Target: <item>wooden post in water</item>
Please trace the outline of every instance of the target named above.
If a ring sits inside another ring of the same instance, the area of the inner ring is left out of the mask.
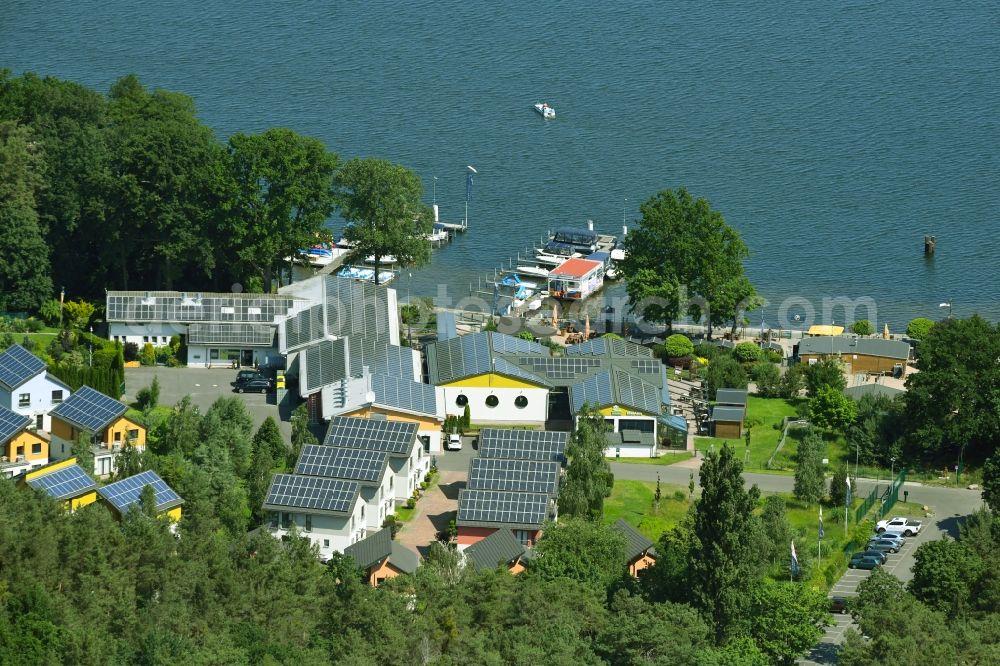
[[[934,255],[936,244],[936,237],[932,235],[925,235],[924,240],[924,254],[929,257]]]

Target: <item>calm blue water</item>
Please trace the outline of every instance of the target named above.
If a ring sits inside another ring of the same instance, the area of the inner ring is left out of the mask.
[[[1000,6],[994,1],[789,3],[609,2],[481,3],[454,0],[350,3],[161,0],[157,3],[5,0],[0,16],[0,67],[49,74],[105,89],[119,76],[135,71],[147,85],[187,92],[196,99],[202,118],[222,136],[282,125],[321,138],[342,156],[375,155],[408,165],[424,179],[429,202],[434,175],[444,218],[462,219],[465,165],[479,169],[470,215],[473,232],[435,254],[432,265],[399,282],[401,292],[430,293],[442,278],[458,291],[550,228],[594,220],[600,230],[619,233],[624,211],[631,224],[640,202],[664,187],[683,185],[709,200],[742,234],[753,252],[747,272],[769,302],[769,320],[787,297],[805,297],[819,314],[824,297],[874,298],[879,319],[898,329],[914,316],[940,316],[939,302],[953,301],[956,316],[976,312],[1000,320],[1000,203]],[[542,99],[557,107],[559,119],[544,122],[530,107]],[[938,235],[937,257],[928,263],[921,254],[924,233]]]

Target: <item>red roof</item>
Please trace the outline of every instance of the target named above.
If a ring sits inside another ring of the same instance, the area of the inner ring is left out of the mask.
[[[582,278],[591,272],[596,268],[601,266],[602,262],[578,258],[571,258],[560,265],[549,273],[551,277],[563,276],[577,278]]]

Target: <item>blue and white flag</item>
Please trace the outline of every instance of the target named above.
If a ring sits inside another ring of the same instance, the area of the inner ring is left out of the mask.
[[[478,172],[471,166],[468,166],[467,177],[466,200],[467,202],[471,200],[472,189],[474,180],[474,174]]]
[[[793,577],[798,575],[799,571],[799,566],[795,546],[793,540],[791,543],[791,572]]]
[[[822,507],[820,507],[819,512],[819,539],[823,539],[825,537],[825,533],[823,525]]]

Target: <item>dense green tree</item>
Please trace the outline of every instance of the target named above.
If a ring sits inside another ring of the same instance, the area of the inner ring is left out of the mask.
[[[565,480],[561,485],[558,501],[560,514],[565,516],[599,520],[603,517],[604,500],[610,496],[613,484],[613,477],[607,460],[604,455],[609,428],[600,412],[584,407],[577,416],[576,428],[570,437],[566,452],[568,461]]]
[[[427,237],[431,230],[432,218],[426,206],[421,202],[422,186],[418,177],[405,167],[376,158],[355,158],[346,163],[337,176],[338,190],[338,207],[342,216],[349,224],[344,230],[344,237],[355,245],[349,257],[351,262],[360,263],[371,256],[377,265],[384,257],[394,257],[397,264],[404,266],[420,266],[429,260],[430,244]],[[379,271],[375,270],[374,280],[377,285]]]
[[[42,169],[42,156],[30,129],[11,121],[1,121],[0,126],[0,258],[0,311],[36,311],[53,292],[49,266],[49,249],[46,245],[38,220],[36,194],[45,184],[40,173]]]
[[[752,587],[750,609],[751,627],[750,632],[761,651],[769,657],[772,663],[790,665],[811,649],[823,634],[822,623],[828,616],[828,600],[825,594],[808,586],[787,582],[763,581]]]
[[[267,416],[254,435],[252,446],[254,451],[267,449],[273,461],[278,461],[283,460],[287,452],[287,448],[284,442],[283,437],[278,426],[273,417]]]
[[[778,396],[787,399],[797,398],[804,386],[804,377],[805,371],[802,365],[796,364],[789,366],[781,377],[778,389]]]
[[[932,320],[923,317],[919,317],[910,321],[907,327],[906,332],[909,337],[919,340],[922,340],[927,337],[935,324]]]
[[[808,397],[815,397],[821,387],[831,387],[841,392],[846,386],[846,380],[843,366],[839,360],[833,357],[823,357],[815,363],[808,365],[804,375]]]
[[[796,498],[806,502],[813,503],[821,501],[825,493],[825,482],[823,465],[822,461],[825,449],[825,445],[821,435],[813,429],[809,429],[799,443],[796,457],[797,461],[793,491]]]
[[[756,305],[754,289],[744,275],[743,264],[749,251],[737,232],[726,224],[721,214],[711,209],[707,200],[693,198],[685,188],[674,191],[664,190],[639,206],[642,217],[637,227],[625,237],[626,258],[621,270],[627,280],[630,306],[646,320],[666,322],[669,332],[671,321],[687,314],[701,320],[711,327],[730,322],[735,327],[746,309]],[[682,304],[688,293],[692,298]],[[657,303],[648,303],[649,299],[657,299]]]
[[[761,524],[765,540],[765,552],[762,554],[772,566],[780,563],[787,565],[790,544],[792,539],[792,531],[787,517],[785,500],[779,495],[770,495],[765,498],[761,518]]]
[[[644,594],[649,600],[658,602],[667,601],[682,603],[690,602],[689,569],[692,549],[697,546],[693,534],[694,520],[693,505],[679,524],[663,533],[657,543],[657,558],[652,566],[640,572],[639,577]]]
[[[758,345],[752,342],[746,341],[737,344],[733,351],[733,356],[738,362],[748,364],[754,363],[760,359],[762,354],[761,349]]]
[[[756,386],[756,394],[762,397],[771,398],[780,396],[781,373],[778,365],[765,361],[755,364],[751,371],[751,376]]]
[[[668,337],[663,344],[662,353],[663,357],[667,359],[675,359],[686,358],[690,356],[694,353],[694,346],[691,340],[688,336],[680,334],[673,334]]]
[[[904,404],[902,399],[891,399],[885,396],[875,395],[865,395],[857,402],[857,413],[853,423],[847,428],[846,435],[851,444],[850,449],[858,448],[858,456],[862,463],[887,465],[892,457],[900,457],[902,444],[900,439],[905,427],[903,414]]]
[[[857,407],[855,402],[841,391],[831,386],[820,386],[809,403],[809,418],[811,423],[821,428],[831,429],[843,432],[854,423],[857,413]]]
[[[597,638],[596,650],[609,664],[624,666],[637,666],[651,664],[663,666],[694,666],[703,662],[699,658],[713,647],[710,629],[702,618],[689,606],[667,602],[651,603],[619,591],[610,604],[611,612],[604,630]]]
[[[294,256],[298,248],[309,246],[321,240],[329,240],[324,224],[334,209],[334,178],[339,162],[337,155],[328,151],[320,140],[300,135],[290,129],[276,128],[257,135],[233,134],[228,143],[227,173],[232,189],[232,207],[225,225],[230,235],[230,246],[236,251],[227,255],[226,261],[236,260],[243,269],[244,276],[258,275],[268,291],[276,270],[284,264],[284,257]]]
[[[861,320],[857,320],[851,324],[850,329],[854,334],[861,336],[868,336],[874,334],[874,328],[870,320],[865,319]]]
[[[949,466],[958,460],[980,463],[992,455],[1000,442],[1000,348],[1000,328],[976,316],[966,319],[949,319],[935,325],[918,346],[916,365],[919,371],[908,376],[905,398],[905,436],[907,457],[928,462],[946,461]]]
[[[983,500],[993,511],[1000,512],[1000,450],[997,450],[990,458],[985,461],[982,470],[983,481],[982,488],[982,494]]]
[[[728,354],[720,354],[711,360],[705,372],[704,385],[709,400],[714,400],[718,389],[723,388],[745,388],[748,382],[748,378],[743,366]]]
[[[918,599],[933,609],[952,614],[962,614],[972,604],[974,588],[983,571],[983,560],[975,555],[963,542],[943,539],[922,543],[914,553],[913,577],[908,586],[909,591]]]
[[[604,591],[620,578],[626,566],[625,552],[626,540],[621,533],[602,523],[578,519],[565,519],[547,527],[535,548],[536,557],[532,562],[529,576],[552,580],[570,578]]]
[[[753,512],[760,497],[756,484],[748,490],[744,488],[741,463],[730,446],[725,445],[719,453],[711,452],[706,455],[700,470],[701,496],[695,507],[693,532],[695,546],[689,552],[690,591],[692,604],[711,620],[717,642],[722,645],[728,637],[746,633],[750,601],[744,582],[753,577],[762,555],[754,550],[759,523]]]
[[[294,411],[290,420],[292,428],[291,439],[291,448],[287,455],[288,463],[288,467],[294,467],[300,453],[305,445],[319,443],[314,434],[309,430],[309,417],[307,403],[301,403]]]
[[[848,494],[848,473],[846,465],[839,465],[833,473],[830,485],[830,505],[834,507],[844,507],[846,503]]]

